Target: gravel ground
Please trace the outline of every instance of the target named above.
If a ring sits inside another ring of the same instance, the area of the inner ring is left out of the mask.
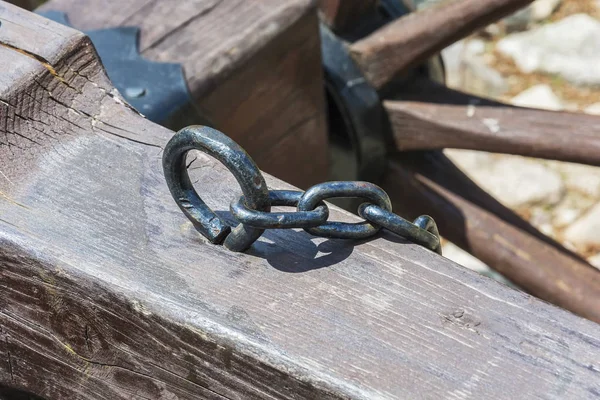
[[[550,54],[561,53],[553,47],[561,45],[568,51],[575,51],[575,55],[585,55],[590,51],[590,57],[600,56],[599,52],[590,50],[590,46],[600,45],[600,34],[585,37],[584,26],[579,21],[588,21],[591,28],[600,30],[600,0],[537,0],[537,2],[555,2],[559,6],[550,14],[541,20],[527,19],[515,22],[509,18],[442,52],[447,66],[447,84],[457,89],[519,105],[600,115],[600,85],[573,84],[560,69],[555,74],[539,71],[524,71],[514,57],[501,52],[503,39],[524,39],[537,30],[543,29],[536,38],[542,51],[546,45]],[[446,151],[447,155],[476,182],[543,232],[587,258],[594,265],[600,269],[600,168],[567,163],[514,156],[452,149]],[[483,264],[449,243],[444,246],[444,255],[461,264],[497,279],[502,279]],[[553,30],[570,22],[574,25],[565,29],[580,39],[581,49],[568,48],[578,44],[570,38],[558,43],[550,38]],[[587,66],[583,57],[581,63],[567,66],[585,71],[599,71],[600,64],[593,62]],[[527,44],[526,50],[532,52],[533,46]],[[547,33],[549,37],[545,44],[543,35]],[[542,64],[540,70],[551,68]]]

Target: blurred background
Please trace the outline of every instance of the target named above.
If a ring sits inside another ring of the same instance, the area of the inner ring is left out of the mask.
[[[446,69],[446,82],[449,87],[516,105],[544,109],[578,112],[600,115],[600,0],[537,0],[528,7],[472,36],[445,49],[442,54]],[[600,268],[600,168],[568,163],[465,150],[445,150],[446,154],[478,184],[541,231],[582,255],[595,267]],[[444,256],[486,275],[501,279],[497,274],[481,262],[447,241],[443,250]],[[418,8],[429,6],[441,0],[410,0]]]

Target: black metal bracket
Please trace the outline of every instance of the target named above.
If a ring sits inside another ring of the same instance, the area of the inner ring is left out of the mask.
[[[127,102],[147,118],[152,121],[166,126],[178,128],[188,123],[179,119],[193,111],[192,98],[189,92],[181,65],[173,63],[162,63],[150,61],[142,57],[139,52],[139,43],[140,29],[136,27],[118,27],[109,29],[93,30],[84,32],[91,40],[100,58],[111,81]],[[71,26],[65,13],[54,11],[47,11],[38,13],[49,19],[67,26]],[[194,122],[199,123],[206,122],[195,117]]]
[[[348,45],[363,38],[384,25],[411,12],[400,0],[381,0],[376,13],[365,15],[357,25],[353,26],[351,31],[336,35],[324,23],[320,24],[322,54],[328,105],[329,139],[330,149],[330,178],[337,180],[362,180],[377,182],[385,171],[386,157],[389,149],[394,147],[393,135],[387,115],[382,105],[380,94],[368,82],[348,52]],[[436,65],[427,65],[420,73],[436,78],[443,75],[443,67],[440,60]]]

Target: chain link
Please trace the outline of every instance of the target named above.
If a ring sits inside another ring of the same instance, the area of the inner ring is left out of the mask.
[[[263,176],[250,156],[237,144],[224,134],[214,129],[201,126],[192,126],[183,129],[173,136],[165,148],[163,156],[163,167],[167,184],[176,202],[198,231],[213,243],[222,243],[231,251],[245,251],[266,229],[301,228],[314,235],[330,238],[347,239],[365,239],[374,235],[384,228],[408,240],[441,254],[440,237],[434,220],[428,216],[420,216],[412,223],[393,213],[390,199],[385,191],[373,183],[354,181],[337,181],[321,183],[310,188],[305,192],[284,190],[268,190]],[[217,216],[202,200],[190,182],[185,162],[187,153],[194,149],[202,151],[216,158],[231,171],[239,183],[243,193],[231,202],[230,211],[239,224],[233,229]],[[362,198],[367,201],[360,206],[358,212],[365,221],[356,223],[328,222],[329,209],[324,200],[340,197]],[[270,212],[271,206],[297,207],[295,212]]]

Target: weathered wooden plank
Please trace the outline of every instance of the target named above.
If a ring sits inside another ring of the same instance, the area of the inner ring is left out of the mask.
[[[539,110],[517,107],[456,91],[439,84],[425,80],[417,80],[403,87],[401,99],[384,102],[396,139],[396,148],[401,151],[412,150],[426,150],[448,148],[460,148],[512,154],[596,165],[600,165],[600,119],[596,116],[574,113]]]
[[[290,1],[198,0],[174,3],[170,1],[152,0],[135,0],[129,1],[51,0],[42,6],[41,10],[54,10],[66,12],[74,27],[84,30],[123,26],[137,26],[142,29],[140,44],[143,55],[151,60],[181,63],[184,69],[189,88],[201,113],[218,128],[225,131],[247,149],[262,169],[298,186],[306,187],[327,178],[328,161],[324,98],[316,6],[312,0],[294,0]],[[299,142],[303,142],[303,151],[296,150]]]
[[[395,77],[422,63],[452,43],[525,6],[534,0],[447,0],[440,4],[412,13],[385,26],[351,45],[350,52],[370,83],[377,88],[381,88]]]
[[[22,388],[49,399],[190,398],[462,398],[466,397],[523,398],[591,398],[600,395],[600,328],[593,323],[487,279],[391,235],[363,243],[318,239],[299,231],[270,231],[246,254],[231,253],[200,238],[171,199],[160,169],[160,149],[173,133],[138,117],[111,89],[86,39],[76,32],[0,3],[0,70],[12,72],[0,74],[0,343],[0,385]],[[192,171],[205,200],[220,211],[238,190],[231,175],[215,161],[199,154]],[[357,218],[332,207],[332,219],[353,221]],[[267,176],[271,188],[291,187]]]

